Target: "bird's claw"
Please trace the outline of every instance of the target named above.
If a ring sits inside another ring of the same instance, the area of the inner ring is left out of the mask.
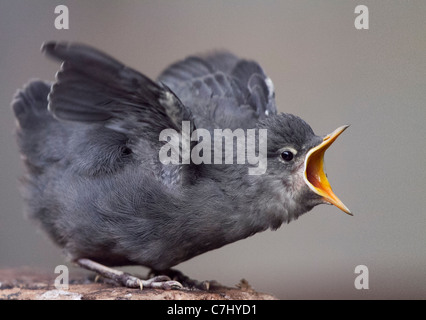
[[[172,290],[176,290],[184,288],[179,282],[172,280],[167,276],[162,275],[151,278],[147,280],[142,280],[136,277],[129,274],[126,274],[123,278],[122,285],[129,288],[140,288],[141,291],[145,288],[155,289]]]
[[[160,275],[161,276],[156,276],[150,279],[143,281],[145,287],[156,289],[172,290],[172,289],[176,290],[181,289],[183,288],[182,284],[177,281],[171,280],[168,276]]]
[[[206,281],[200,281],[190,278],[181,272],[177,270],[173,269],[169,269],[159,273],[166,273],[170,279],[174,280],[167,282],[177,282],[180,288],[171,288],[174,289],[179,289],[183,288],[192,289],[196,289],[204,291],[215,290],[215,289],[223,287],[221,284],[214,280]],[[158,273],[152,269],[150,275],[154,275]]]
[[[82,267],[93,271],[98,272],[97,279],[101,276],[112,281],[128,288],[140,288],[140,290],[147,288],[169,290],[176,290],[184,288],[181,283],[177,281],[173,280],[169,277],[165,275],[158,275],[146,280],[143,280],[126,272],[125,272],[108,267],[93,261],[89,259],[80,259],[76,262]]]

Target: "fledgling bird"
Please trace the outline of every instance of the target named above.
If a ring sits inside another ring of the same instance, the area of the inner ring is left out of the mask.
[[[306,122],[294,115],[276,112],[274,85],[257,62],[241,59],[228,52],[218,52],[202,56],[192,56],[171,65],[154,81],[105,54],[89,46],[73,43],[49,42],[42,46],[42,52],[63,63],[53,84],[38,80],[32,81],[16,94],[12,104],[18,123],[17,134],[18,142],[27,170],[24,180],[24,194],[30,216],[37,220],[57,245],[63,248],[68,257],[81,266],[113,279],[128,287],[180,288],[181,284],[164,275],[174,266],[193,257],[268,229],[277,229],[283,223],[288,223],[319,204],[330,203],[349,214],[349,210],[333,193],[323,169],[324,152],[348,126],[343,126],[326,136],[317,136]],[[172,129],[182,134],[182,121],[189,121],[192,131],[202,128],[213,134],[216,129],[267,129],[267,166],[263,174],[248,175],[249,163],[195,164],[192,160],[188,163],[163,163],[159,158],[159,151],[165,142],[158,138],[164,129]],[[143,265],[161,275],[145,281],[110,267],[124,265]]]

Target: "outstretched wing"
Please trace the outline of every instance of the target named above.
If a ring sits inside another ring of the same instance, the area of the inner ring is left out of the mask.
[[[171,65],[161,74],[158,80],[171,88],[187,108],[191,110],[197,127],[201,127],[209,129],[220,128],[247,128],[254,127],[258,121],[272,114],[276,114],[275,97],[272,81],[267,77],[262,69],[256,62],[240,59],[231,53],[223,52],[219,52],[204,56],[193,56]]]
[[[72,121],[103,124],[103,126],[125,135],[123,150],[129,148],[136,158],[138,163],[166,185],[174,185],[182,181],[189,181],[197,169],[190,165],[184,166],[177,164],[163,165],[159,158],[159,151],[164,142],[159,141],[161,131],[165,129],[174,129],[178,135],[182,130],[182,121],[190,121],[189,129],[194,131],[194,123],[190,110],[185,107],[173,92],[165,85],[157,84],[142,74],[124,65],[115,59],[93,48],[82,44],[49,42],[43,45],[42,50],[49,56],[62,62],[62,66],[50,91],[48,98],[48,109],[57,119]],[[95,149],[100,153],[110,142],[106,141],[109,136],[106,132],[96,135],[92,132],[87,137],[87,149]],[[88,166],[95,166],[93,161],[89,159]]]
[[[53,86],[49,95],[49,110],[58,119],[83,122],[104,122],[106,127],[126,134],[132,140],[144,139],[150,141],[158,141],[159,134],[163,129],[170,128],[180,131],[182,120],[191,120],[191,114],[168,87],[159,85],[140,73],[128,67],[111,57],[93,48],[82,44],[49,42],[43,45],[42,51],[52,58],[63,62],[61,69],[57,74],[57,79]],[[133,141],[134,145],[138,141]]]

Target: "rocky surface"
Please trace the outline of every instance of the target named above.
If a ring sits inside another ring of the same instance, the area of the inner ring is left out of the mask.
[[[25,268],[19,269],[6,269],[0,270],[0,299],[5,300],[272,300],[277,299],[273,296],[268,294],[256,292],[248,283],[246,280],[241,280],[237,286],[232,288],[222,286],[206,291],[185,289],[168,291],[149,289],[130,289],[103,282],[95,282],[86,275],[80,275],[69,279],[69,286],[68,290],[59,290],[54,286],[55,274],[51,275]]]

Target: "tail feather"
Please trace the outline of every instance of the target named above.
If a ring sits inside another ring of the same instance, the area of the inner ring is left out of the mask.
[[[20,130],[28,130],[40,124],[37,119],[48,116],[47,106],[49,102],[47,98],[50,91],[50,85],[47,83],[40,80],[34,80],[30,82],[22,89],[17,92],[12,102],[12,107],[19,124]]]
[[[47,108],[48,104],[48,95],[50,91],[51,85],[40,80],[33,80],[16,93],[12,102],[12,106],[17,122],[17,138],[20,149],[28,168],[34,172],[43,168],[48,163],[56,161],[60,159],[60,153],[52,144],[48,138],[48,133],[52,126],[62,126],[59,122],[51,116]]]

